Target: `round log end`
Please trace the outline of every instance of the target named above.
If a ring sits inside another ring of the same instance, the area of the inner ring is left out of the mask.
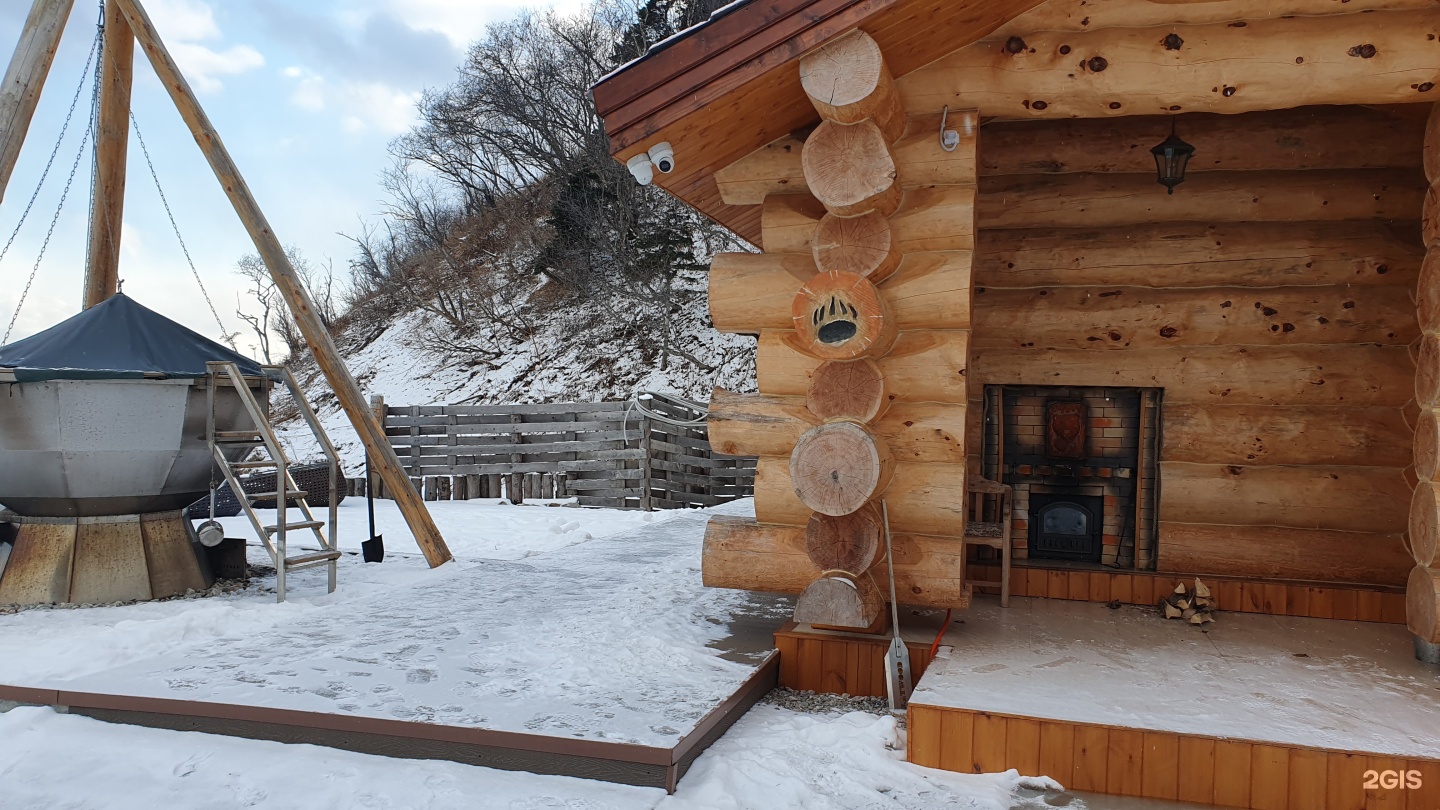
[[[1422,411],[1417,419],[1412,448],[1415,474],[1418,480],[1433,482],[1440,480],[1440,417],[1434,409],[1427,408]]]
[[[868,576],[853,578],[841,572],[827,572],[827,575],[810,584],[798,598],[794,618],[799,623],[832,627],[861,629],[870,627],[879,617],[884,608],[884,599],[878,588]]]
[[[1423,159],[1425,172],[1428,180],[1432,183],[1440,181],[1440,104],[1433,105],[1427,123],[1423,150]]]
[[[868,117],[874,111],[865,104],[877,93],[886,91],[891,78],[878,43],[863,31],[856,30],[829,43],[802,59],[799,67],[802,87],[809,97],[835,120],[845,123],[855,123]]]
[[[1418,565],[1429,566],[1435,562],[1437,550],[1440,546],[1440,499],[1437,495],[1437,484],[1427,481],[1419,481],[1413,491],[1409,517],[1409,540],[1412,553]]]
[[[1432,184],[1426,194],[1422,215],[1422,235],[1424,244],[1431,249],[1440,247],[1440,184]]]
[[[808,509],[830,516],[848,515],[859,510],[885,490],[893,473],[893,461],[887,445],[862,424],[849,421],[837,421],[813,428],[802,436],[792,452],[789,465],[793,487],[798,498]]]
[[[856,512],[841,516],[818,514],[811,517],[806,528],[807,553],[812,563],[822,570],[838,570],[857,576],[869,570],[879,558],[883,535],[883,523],[878,509],[872,504],[867,504]]]
[[[1407,581],[1406,598],[1407,628],[1415,635],[1424,639],[1431,644],[1440,643],[1440,572],[1418,565],[1411,573]]]
[[[848,126],[824,120],[809,137],[802,150],[802,167],[810,191],[830,212],[843,217],[851,217],[874,211],[888,217],[898,209],[901,199],[901,188],[897,178],[897,171],[884,132],[869,120]]]
[[[1436,407],[1440,402],[1440,336],[1433,334],[1424,334],[1421,339],[1416,359],[1415,382],[1415,401],[1423,407]]]
[[[884,354],[893,344],[897,331],[894,320],[875,286],[865,278],[853,274],[839,273],[821,273],[812,278],[801,290],[792,303],[792,321],[799,338],[799,349],[815,358],[830,360],[847,360]]]
[[[864,277],[878,284],[891,275],[899,266],[902,256],[887,218],[873,211],[858,217],[846,218],[828,214],[822,219],[817,229],[813,244],[813,254],[819,272],[850,273]]]
[[[1433,249],[1428,251],[1423,262],[1416,291],[1417,321],[1423,333],[1440,333],[1440,249]]]
[[[806,400],[808,409],[816,416],[824,420],[847,418],[871,423],[888,409],[890,397],[883,374],[875,362],[867,358],[853,361],[827,361],[817,368],[811,377]]]

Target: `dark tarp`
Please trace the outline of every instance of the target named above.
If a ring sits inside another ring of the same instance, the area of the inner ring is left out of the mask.
[[[261,364],[148,309],[123,294],[117,294],[106,301],[29,338],[0,347],[0,369],[12,369],[18,383],[60,379],[130,379],[158,375],[176,378],[197,378],[206,376],[206,362],[229,361],[237,363],[243,375],[261,376]]]

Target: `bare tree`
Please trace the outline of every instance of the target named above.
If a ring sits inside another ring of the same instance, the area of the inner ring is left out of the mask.
[[[299,356],[307,348],[303,336],[269,270],[258,254],[246,254],[237,261],[236,273],[248,281],[247,296],[254,310],[246,311],[238,294],[236,315],[249,326],[256,339],[264,361],[268,364],[275,362],[272,350],[272,336],[278,336],[285,345],[287,362]],[[342,301],[336,286],[332,264],[328,262],[323,269],[312,264],[295,245],[286,247],[286,254],[309,293],[321,321],[330,330],[338,320]]]

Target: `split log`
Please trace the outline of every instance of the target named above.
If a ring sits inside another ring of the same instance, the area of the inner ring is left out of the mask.
[[[1440,36],[1440,21],[1428,10],[1250,20],[1243,26],[1227,23],[1109,28],[1082,32],[1048,31],[982,41],[958,50],[897,80],[908,109],[929,112],[945,104],[978,109],[983,116],[1003,118],[1090,118],[1185,111],[1232,113],[1310,105],[1397,104],[1432,101],[1430,93],[1440,76],[1433,58],[1435,37]]]
[[[1418,566],[1410,572],[1406,588],[1406,600],[1407,628],[1415,635],[1432,644],[1440,643],[1440,571]]]
[[[846,360],[883,354],[889,349],[898,333],[896,320],[874,285],[862,277],[851,274],[825,273],[813,276],[793,299],[791,309],[793,325],[798,337],[797,346],[807,354],[821,359]]]
[[[809,136],[802,151],[802,165],[810,192],[833,214],[847,217],[875,211],[884,216],[892,215],[900,205],[902,191],[886,138],[876,125],[868,121],[848,126],[825,121]]]
[[[796,496],[813,511],[832,516],[851,514],[884,492],[893,475],[894,461],[885,442],[861,423],[849,421],[834,421],[816,427],[802,435],[791,454],[789,465],[793,490]]]
[[[982,178],[976,212],[976,223],[981,230],[1019,228],[1091,228],[1120,226],[1143,222],[1312,222],[1342,220],[1410,220],[1425,202],[1426,184],[1416,171],[1379,169],[1284,172],[1202,172],[1186,179],[1183,194],[1166,195],[1156,182],[1153,170],[1146,174],[1031,175]]]
[[[814,276],[814,261],[804,254],[717,254],[711,266],[709,303],[712,322],[717,330],[754,335],[765,329],[790,329],[793,325],[792,305],[797,291]],[[908,330],[968,328],[971,317],[972,294],[971,271],[972,254],[968,251],[909,253],[895,272],[879,288],[893,317],[898,330]]]
[[[1435,407],[1440,404],[1440,335],[1427,334],[1421,337],[1415,360],[1414,387],[1414,396],[1416,403],[1423,407]]]
[[[907,190],[898,209],[890,219],[894,242],[902,252],[971,250],[974,246],[976,190],[974,185],[928,186]],[[812,253],[817,227],[826,210],[820,203],[808,195],[782,194],[767,197],[762,209],[762,243],[767,253]]]
[[[864,31],[854,30],[802,58],[798,66],[802,87],[823,119],[850,126],[870,119],[877,125],[888,143],[893,143],[904,131],[906,123],[904,106],[895,88],[894,80],[877,43]]]
[[[1159,520],[1186,523],[1205,523],[1223,519],[1227,524],[1239,526],[1263,526],[1388,534],[1406,532],[1406,512],[1410,494],[1401,469],[1368,467],[1206,465],[1180,462],[1161,462],[1162,493]]]
[[[1268,580],[1295,580],[1392,586],[1401,584],[1413,563],[1405,549],[1401,534],[1388,534],[1160,521],[1158,531],[1157,569],[1162,572],[1209,576],[1243,577]],[[1223,512],[1210,515],[1210,519],[1223,519]]]
[[[1074,173],[1136,173],[1154,169],[1150,148],[1169,134],[1173,121],[1185,140],[1197,148],[1187,167],[1187,176],[1210,171],[1289,171],[1314,169],[1419,168],[1424,135],[1422,127],[1400,121],[1384,122],[1373,109],[1359,106],[1270,110],[1236,115],[1201,113],[1191,114],[1033,121],[993,121],[984,125],[979,146],[979,174],[983,176]]]
[[[902,256],[893,238],[892,230],[887,219],[879,213],[873,211],[857,217],[843,218],[828,213],[821,221],[814,238],[813,256],[818,271],[853,274],[864,277],[877,284],[889,277],[899,266]]]
[[[703,545],[702,566],[703,584],[708,587],[799,594],[823,572],[808,559],[804,525],[765,525],[743,517],[716,516],[708,524]],[[922,607],[957,608],[969,605],[964,580],[964,545],[952,538],[899,533],[892,537],[897,592],[902,603]],[[882,554],[870,574],[883,582],[889,576],[888,563]]]
[[[1174,404],[1167,401],[1162,411],[1162,460],[1205,464],[1370,466],[1404,468],[1411,460],[1407,445],[1412,432],[1399,408],[1314,406],[1298,407],[1244,405]]]
[[[1434,104],[1431,109],[1424,134],[1423,155],[1423,163],[1427,179],[1432,183],[1440,182],[1440,104]]]
[[[1033,350],[973,349],[969,357],[972,384],[1143,387],[1165,388],[1166,407],[1175,404],[1402,406],[1412,398],[1417,374],[1406,347],[1331,346],[1245,347],[1180,347],[1113,353],[1071,349]],[[769,377],[761,370],[761,390],[780,393],[778,368]],[[766,339],[762,333],[759,356],[768,361]],[[891,388],[903,396],[904,387],[892,377]],[[896,348],[902,344],[909,333],[904,333]]]
[[[865,629],[876,623],[885,609],[886,600],[868,574],[854,577],[838,572],[828,572],[826,576],[812,582],[801,594],[797,600],[794,619],[797,623],[828,627],[851,629]]]
[[[868,571],[879,559],[883,542],[883,520],[877,507],[869,503],[855,512],[840,517],[817,513],[811,517],[806,526],[806,549],[811,562],[824,571],[843,571],[855,576]]]
[[[1419,334],[1410,292],[1400,287],[1370,288],[1363,296],[1347,286],[1311,286],[1262,289],[1245,288],[1163,289],[1113,286],[1109,287],[1047,287],[1023,289],[978,289],[975,296],[973,345],[978,348],[1037,348],[1123,350],[1177,346],[1352,344],[1409,345]]]
[[[1166,223],[1127,225],[1096,229],[1037,229],[985,230],[980,233],[975,258],[975,284],[979,287],[1039,287],[1057,285],[1153,285],[1159,277],[1167,287],[1253,286],[1258,287],[1337,284],[1414,287],[1425,252],[1416,239],[1418,223],[1403,228],[1380,222],[1294,223]]]
[[[937,402],[963,404],[967,402],[968,331],[936,331],[901,332],[888,354],[876,359],[896,402]],[[764,331],[760,335],[756,359],[759,389],[762,393],[803,397],[808,393],[811,377],[822,361],[804,354],[795,343],[797,339],[793,331]]]
[[[803,434],[823,421],[809,410],[804,398],[798,396],[742,395],[716,388],[712,397],[708,424],[711,447],[717,452],[727,455],[789,455]],[[873,431],[883,439],[896,461],[966,463],[966,445],[963,433],[966,423],[966,405],[920,402],[901,402],[892,406],[872,424]]]
[[[1429,566],[1435,563],[1440,543],[1440,486],[1433,482],[1421,480],[1416,486],[1410,501],[1408,527],[1411,552],[1417,565]]]
[[[892,531],[946,537],[962,537],[964,532],[965,507],[968,500],[965,465],[953,463],[902,463],[895,464],[890,486],[895,498],[886,498]],[[804,526],[815,512],[797,497],[791,481],[789,462],[784,457],[762,456],[758,461],[755,505],[757,518],[760,522]]]
[[[1421,267],[1419,280],[1416,286],[1415,298],[1417,322],[1422,332],[1436,334],[1440,334],[1440,249],[1429,251]]]
[[[1413,437],[1413,458],[1414,470],[1419,482],[1440,482],[1440,415],[1433,408],[1422,408],[1418,417]]]
[[[0,605],[16,604],[21,605],[54,604],[69,601],[77,525],[73,521],[64,523],[26,524],[20,526],[7,563],[0,575]]]
[[[911,115],[906,133],[890,147],[901,186],[907,190],[929,185],[973,185],[976,177],[976,138],[979,127],[978,118],[973,111],[952,110],[945,117],[946,128],[956,131],[960,138],[954,151],[948,152],[936,146],[942,118],[940,114]],[[803,142],[792,135],[786,135],[718,171],[714,175],[722,200],[729,205],[760,205],[769,194],[809,193],[801,161]]]
[[[1193,25],[1296,16],[1312,16],[1393,10],[1431,8],[1433,0],[1343,0],[1274,0],[1261,4],[1246,0],[1208,0],[1204,2],[1156,2],[1152,0],[1088,0],[1083,3],[1044,2],[1002,25],[992,37],[1004,38],[1039,31],[1057,31],[1080,32],[1105,28]]]
[[[889,407],[890,401],[884,375],[872,360],[862,359],[853,361],[830,361],[822,364],[812,376],[806,398],[807,408],[820,420],[851,419],[870,424]]]

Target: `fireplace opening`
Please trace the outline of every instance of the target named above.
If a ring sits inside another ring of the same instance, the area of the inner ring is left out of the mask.
[[[1098,496],[1070,495],[1045,495],[1032,493],[1030,497],[1030,509],[1032,516],[1030,523],[1029,557],[1039,559],[1068,560],[1095,563],[1100,563],[1103,550],[1101,530],[1103,518],[1103,498]]]

